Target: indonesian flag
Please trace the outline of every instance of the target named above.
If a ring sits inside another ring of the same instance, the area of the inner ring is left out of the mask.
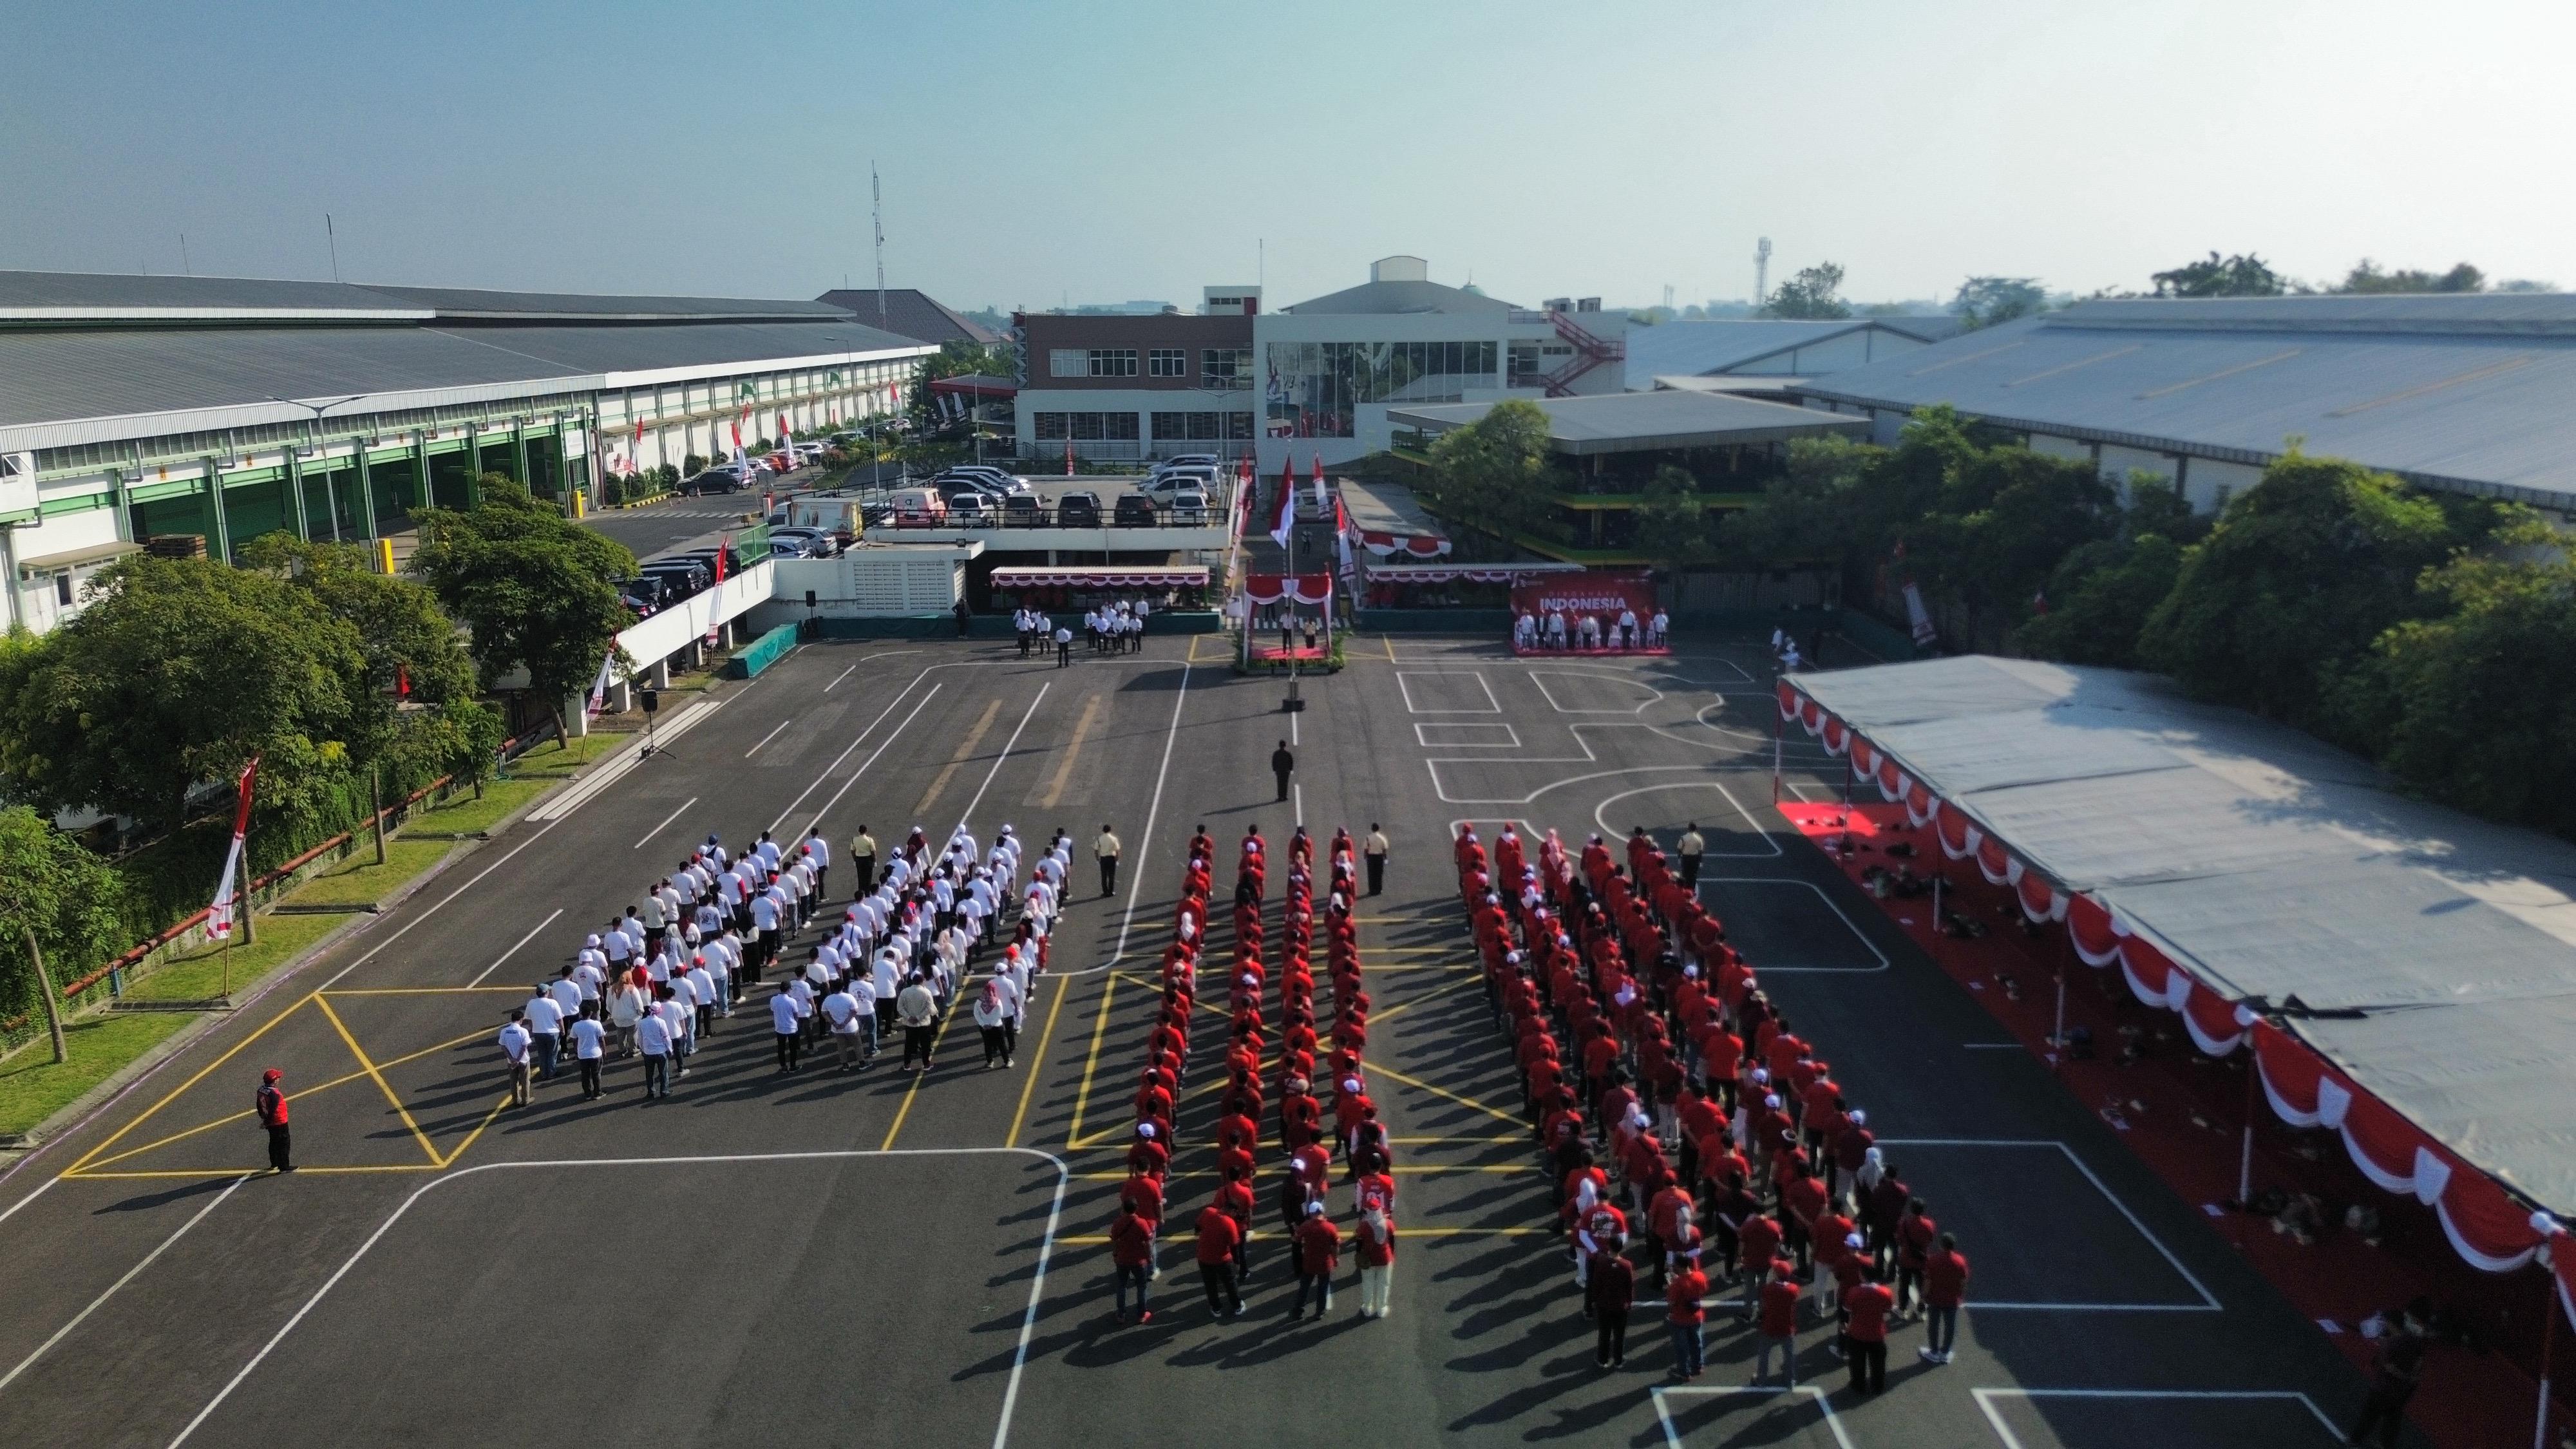
[[[1065,460],[1064,475],[1068,477],[1075,476],[1076,471],[1075,450],[1073,440],[1068,436],[1065,445]]]
[[[1351,533],[1346,510],[1339,499],[1335,499],[1333,505],[1339,554],[1340,570],[1345,579],[1355,587],[1358,577],[1352,546]]]
[[[1277,510],[1270,534],[1274,542],[1283,549],[1287,548],[1294,525],[1294,496],[1293,473],[1283,478],[1283,486],[1280,492]]]
[[[730,551],[730,533],[720,534],[720,540],[714,563],[714,583],[721,584],[727,578],[727,561]]]
[[[1283,457],[1283,465],[1280,490],[1283,503],[1294,495],[1295,480],[1292,457]]]
[[[782,448],[786,448],[790,442],[790,429],[786,415],[782,414],[777,416],[778,430],[778,438]]]
[[[640,449],[644,434],[644,424],[639,417],[634,424],[625,471],[630,476],[640,471]]]
[[[588,696],[586,706],[586,715],[596,716],[604,706],[605,694],[611,683],[616,650],[613,644],[604,657]]]
[[[730,423],[731,439],[735,451],[739,453],[743,447],[741,425],[740,420]]]
[[[238,780],[236,820],[229,847],[209,913],[208,932],[214,939],[228,941],[234,931],[237,903],[236,880],[241,868],[244,842],[254,799],[259,757],[255,755],[244,767]]]
[[[1327,500],[1325,470],[1319,451],[1313,457],[1312,482],[1316,507],[1320,511],[1326,506]]]

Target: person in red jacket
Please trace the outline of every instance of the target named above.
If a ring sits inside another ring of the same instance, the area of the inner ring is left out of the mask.
[[[1134,1289],[1137,1306],[1136,1322],[1142,1324],[1153,1320],[1147,1293],[1154,1257],[1154,1224],[1139,1216],[1130,1203],[1123,1201],[1110,1233],[1117,1297],[1116,1322],[1127,1322],[1127,1297],[1130,1286]]]
[[[1920,1197],[1910,1200],[1898,1224],[1896,1235],[1897,1274],[1896,1305],[1899,1315],[1903,1314],[1910,1298],[1922,1306],[1921,1287],[1929,1256],[1939,1237],[1937,1222],[1929,1215],[1927,1203]]]
[[[1958,1314],[1970,1274],[1968,1260],[1957,1251],[1955,1237],[1945,1232],[1937,1239],[1937,1250],[1928,1257],[1922,1270],[1923,1315],[1927,1324],[1927,1343],[1918,1353],[1928,1362],[1941,1365],[1951,1362]]]
[[[1313,1289],[1316,1302],[1314,1317],[1321,1320],[1331,1308],[1333,1277],[1338,1267],[1341,1242],[1339,1234],[1320,1202],[1309,1202],[1306,1207],[1306,1217],[1293,1238],[1299,1273],[1298,1295],[1292,1307],[1292,1319],[1302,1317],[1309,1289]]]
[[[1866,1268],[1864,1281],[1843,1292],[1841,1303],[1847,1318],[1843,1333],[1851,1375],[1851,1386],[1855,1394],[1884,1392],[1885,1384],[1887,1320],[1893,1307],[1893,1296],[1876,1267]]]
[[[1234,1259],[1234,1274],[1239,1285],[1249,1273],[1249,1240],[1256,1203],[1250,1167],[1246,1165],[1230,1165],[1224,1169],[1224,1180],[1215,1193],[1215,1203],[1236,1221],[1239,1233]]]
[[[1197,1216],[1195,1228],[1195,1256],[1213,1315],[1219,1318],[1240,1317],[1245,1310],[1237,1284],[1235,1260],[1241,1245],[1241,1230],[1234,1218],[1222,1207],[1212,1203]]]
[[[1791,1265],[1784,1260],[1776,1260],[1761,1287],[1757,1327],[1761,1339],[1753,1381],[1756,1386],[1769,1376],[1769,1364],[1776,1350],[1782,1357],[1782,1387],[1795,1389],[1796,1329],[1800,1290]]]
[[[1596,1367],[1604,1368],[1623,1367],[1625,1338],[1635,1287],[1634,1269],[1624,1256],[1624,1242],[1613,1239],[1592,1259],[1585,1288],[1584,1313],[1596,1322]]]
[[[1166,1177],[1169,1165],[1169,1151],[1160,1138],[1160,1131],[1153,1122],[1140,1122],[1136,1129],[1137,1136],[1128,1154],[1127,1165],[1131,1174],[1144,1173],[1159,1179]]]
[[[1782,1237],[1780,1225],[1771,1214],[1757,1211],[1740,1223],[1738,1233],[1745,1293],[1743,1298],[1745,1316],[1752,1319],[1757,1313],[1761,1292],[1768,1276],[1769,1265],[1776,1260]]]
[[[282,1089],[282,1070],[272,1066],[264,1071],[261,1085],[255,1093],[255,1110],[258,1122],[267,1133],[269,1159],[273,1172],[282,1173],[293,1172],[288,1100]]]
[[[1668,1322],[1674,1347],[1676,1376],[1686,1381],[1699,1377],[1704,1368],[1703,1335],[1705,1316],[1704,1299],[1709,1289],[1708,1280],[1698,1265],[1698,1254],[1694,1250],[1684,1258],[1679,1271],[1674,1274],[1667,1290]]]
[[[1392,1268],[1395,1260],[1397,1228],[1390,1209],[1364,1211],[1354,1233],[1356,1255],[1359,1261],[1362,1297],[1361,1316],[1382,1319],[1389,1315],[1391,1307]]]

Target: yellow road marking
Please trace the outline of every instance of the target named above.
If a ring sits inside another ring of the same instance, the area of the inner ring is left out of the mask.
[[[1499,1110],[1481,1102],[1395,1070],[1382,1064],[1372,1062],[1365,1065],[1365,1070],[1417,1088],[1504,1121],[1520,1125],[1523,1120],[1517,1115]]]
[[[905,1093],[880,1147],[881,1152],[891,1150],[928,1070],[926,1063],[924,1069],[916,1072]],[[950,1024],[955,1018],[962,1003],[964,983],[961,979],[960,988],[952,998],[935,1031],[929,1059],[934,1062]]]
[[[1055,809],[1061,799],[1070,775],[1105,697],[1102,693],[1094,693],[1087,698],[1077,725],[1039,806],[1043,809]]]
[[[200,1179],[271,1175],[273,1168],[262,1166],[240,1168],[179,1170],[67,1171],[60,1176],[80,1180],[133,1180]],[[433,1164],[363,1166],[298,1166],[297,1174],[339,1175],[348,1174],[429,1172],[441,1170]]]
[[[213,1120],[109,1157],[95,1158],[93,1165],[101,1166],[135,1157],[220,1126],[243,1121],[254,1114],[246,1110]],[[486,1033],[479,1030],[381,1063],[379,1068],[390,1068],[470,1042],[483,1039]],[[293,1100],[302,1100],[329,1089],[368,1077],[369,1073],[363,1068],[293,1093]],[[521,988],[507,988],[515,992]]]
[[[1381,635],[1381,641],[1384,648],[1387,661],[1391,663],[1398,662],[1392,646],[1391,635]]]
[[[1109,1019],[1110,1005],[1118,978],[1122,973],[1105,973],[1104,989],[1087,1058],[1079,1084],[1068,1133],[1067,1150],[1078,1150],[1085,1146],[1081,1130]]]
[[[510,1094],[505,1090],[482,1120],[455,1148],[442,1159],[440,1164],[442,1168],[452,1165],[466,1150],[470,1148],[510,1102]]]
[[[315,994],[330,997],[353,996],[392,996],[438,994],[526,993],[526,988],[517,986],[468,986],[464,987],[330,989]]]
[[[1477,975],[1461,975],[1457,979],[1390,1006],[1372,1016],[1369,1023],[1372,1028],[1382,1025],[1384,1021],[1425,1001],[1453,992],[1464,986],[1475,984],[1482,978]]]
[[[76,1162],[61,1175],[68,1176],[81,1170],[139,1125],[259,1039],[315,996],[309,994],[283,1010],[245,1038],[166,1094]]]
[[[1039,1037],[1010,1129],[1003,1144],[1006,1149],[1015,1148],[1030,1105],[1047,1048],[1051,1041],[1066,998],[1071,994],[1072,984],[1071,980],[1058,980],[1056,984],[1055,1001],[1051,1004],[1045,1025]]]
[[[948,785],[960,767],[973,756],[998,714],[1003,700],[997,695],[988,702],[982,715],[974,725],[957,753],[936,776],[912,813],[916,818],[927,815],[929,807]]]
[[[330,1021],[348,1048],[377,1085],[433,1164],[444,1166],[441,1156],[409,1112],[405,1105],[332,1008],[316,993],[314,1003]]]

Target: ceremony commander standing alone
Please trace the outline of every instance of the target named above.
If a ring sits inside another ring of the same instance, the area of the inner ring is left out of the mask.
[[[1277,790],[1276,799],[1282,803],[1288,800],[1291,781],[1295,766],[1295,759],[1286,740],[1281,739],[1270,758],[1271,768],[1274,774]]]

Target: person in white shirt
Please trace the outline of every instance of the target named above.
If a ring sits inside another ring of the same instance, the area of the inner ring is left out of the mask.
[[[645,1076],[645,1098],[648,1102],[656,1097],[668,1098],[670,1091],[670,1075],[669,1068],[672,1040],[667,1022],[657,1012],[647,1011],[640,1015],[635,1032],[636,1045],[643,1055]]]
[[[563,1010],[542,982],[532,988],[532,997],[521,1008],[528,1029],[534,1038],[537,1075],[542,1079],[551,1079],[560,1044],[560,1033]]]
[[[637,1045],[636,1031],[639,1022],[648,1012],[649,1002],[645,993],[628,978],[621,976],[606,994],[609,1022],[615,1034],[621,1058],[634,1056]]]
[[[798,982],[780,982],[770,1003],[779,1074],[787,1074],[799,1070],[803,1017],[792,989]]]
[[[856,1028],[863,1036],[863,1061],[872,1060],[878,1051],[880,1039],[876,997],[871,973],[855,968],[843,988],[852,999],[857,1015]]]
[[[702,952],[693,955],[686,977],[694,998],[695,1018],[692,1030],[692,1043],[711,1032],[717,1002],[721,999],[712,974]]]
[[[606,931],[589,938],[591,945],[602,948],[611,976],[624,976],[631,962],[632,948],[613,920]]]
[[[705,942],[700,953],[712,978],[718,1016],[731,1017],[736,994],[733,981],[733,968],[739,954],[738,948],[729,932],[712,938]]]
[[[1669,626],[1669,616],[1665,610],[1658,608],[1651,618],[1648,627],[1648,643],[1650,647],[1664,647],[1667,641]]]
[[[547,992],[555,1000],[563,1021],[568,1022],[578,1016],[583,997],[580,985],[574,978],[573,968],[569,966],[559,969],[558,978],[547,986]]]
[[[688,1060],[699,1047],[696,1033],[697,1001],[695,989],[684,972],[675,972],[668,985],[660,989],[666,996],[656,1009],[664,1014],[672,1027],[678,1075],[685,1077],[689,1071]]]
[[[751,897],[749,905],[750,923],[756,934],[750,953],[749,976],[756,983],[776,955],[780,936],[780,917],[777,902],[765,892]]]
[[[1634,649],[1639,645],[1637,616],[1633,610],[1623,607],[1617,619],[1617,631],[1616,648]]]
[[[1547,649],[1558,651],[1566,650],[1568,642],[1568,633],[1565,616],[1561,610],[1551,610],[1546,619]]]
[[[818,828],[812,828],[803,842],[803,847],[814,868],[814,884],[817,897],[828,897],[826,884],[830,860],[828,843]]]
[[[1052,632],[1057,654],[1057,668],[1070,667],[1072,634],[1069,628],[1060,625]]]
[[[837,1052],[839,1072],[846,1073],[857,1070],[860,1064],[860,1010],[858,1002],[848,991],[837,989],[824,997],[821,1006],[821,1018],[825,1021],[827,1032]]]
[[[532,1102],[531,1077],[532,1036],[524,1024],[524,1010],[512,1010],[508,1021],[499,1032],[498,1043],[505,1056],[510,1084],[511,1106],[526,1107]]]
[[[997,986],[1003,1013],[1001,1024],[1006,1062],[1016,1055],[1019,1028],[1026,1000],[1026,978],[1015,950],[1008,954],[997,968],[993,979]]]
[[[585,1003],[579,1017],[571,1023],[570,1034],[580,1071],[584,1100],[595,1100],[602,1094],[601,1069],[607,1034],[598,1017],[597,1002]]]

